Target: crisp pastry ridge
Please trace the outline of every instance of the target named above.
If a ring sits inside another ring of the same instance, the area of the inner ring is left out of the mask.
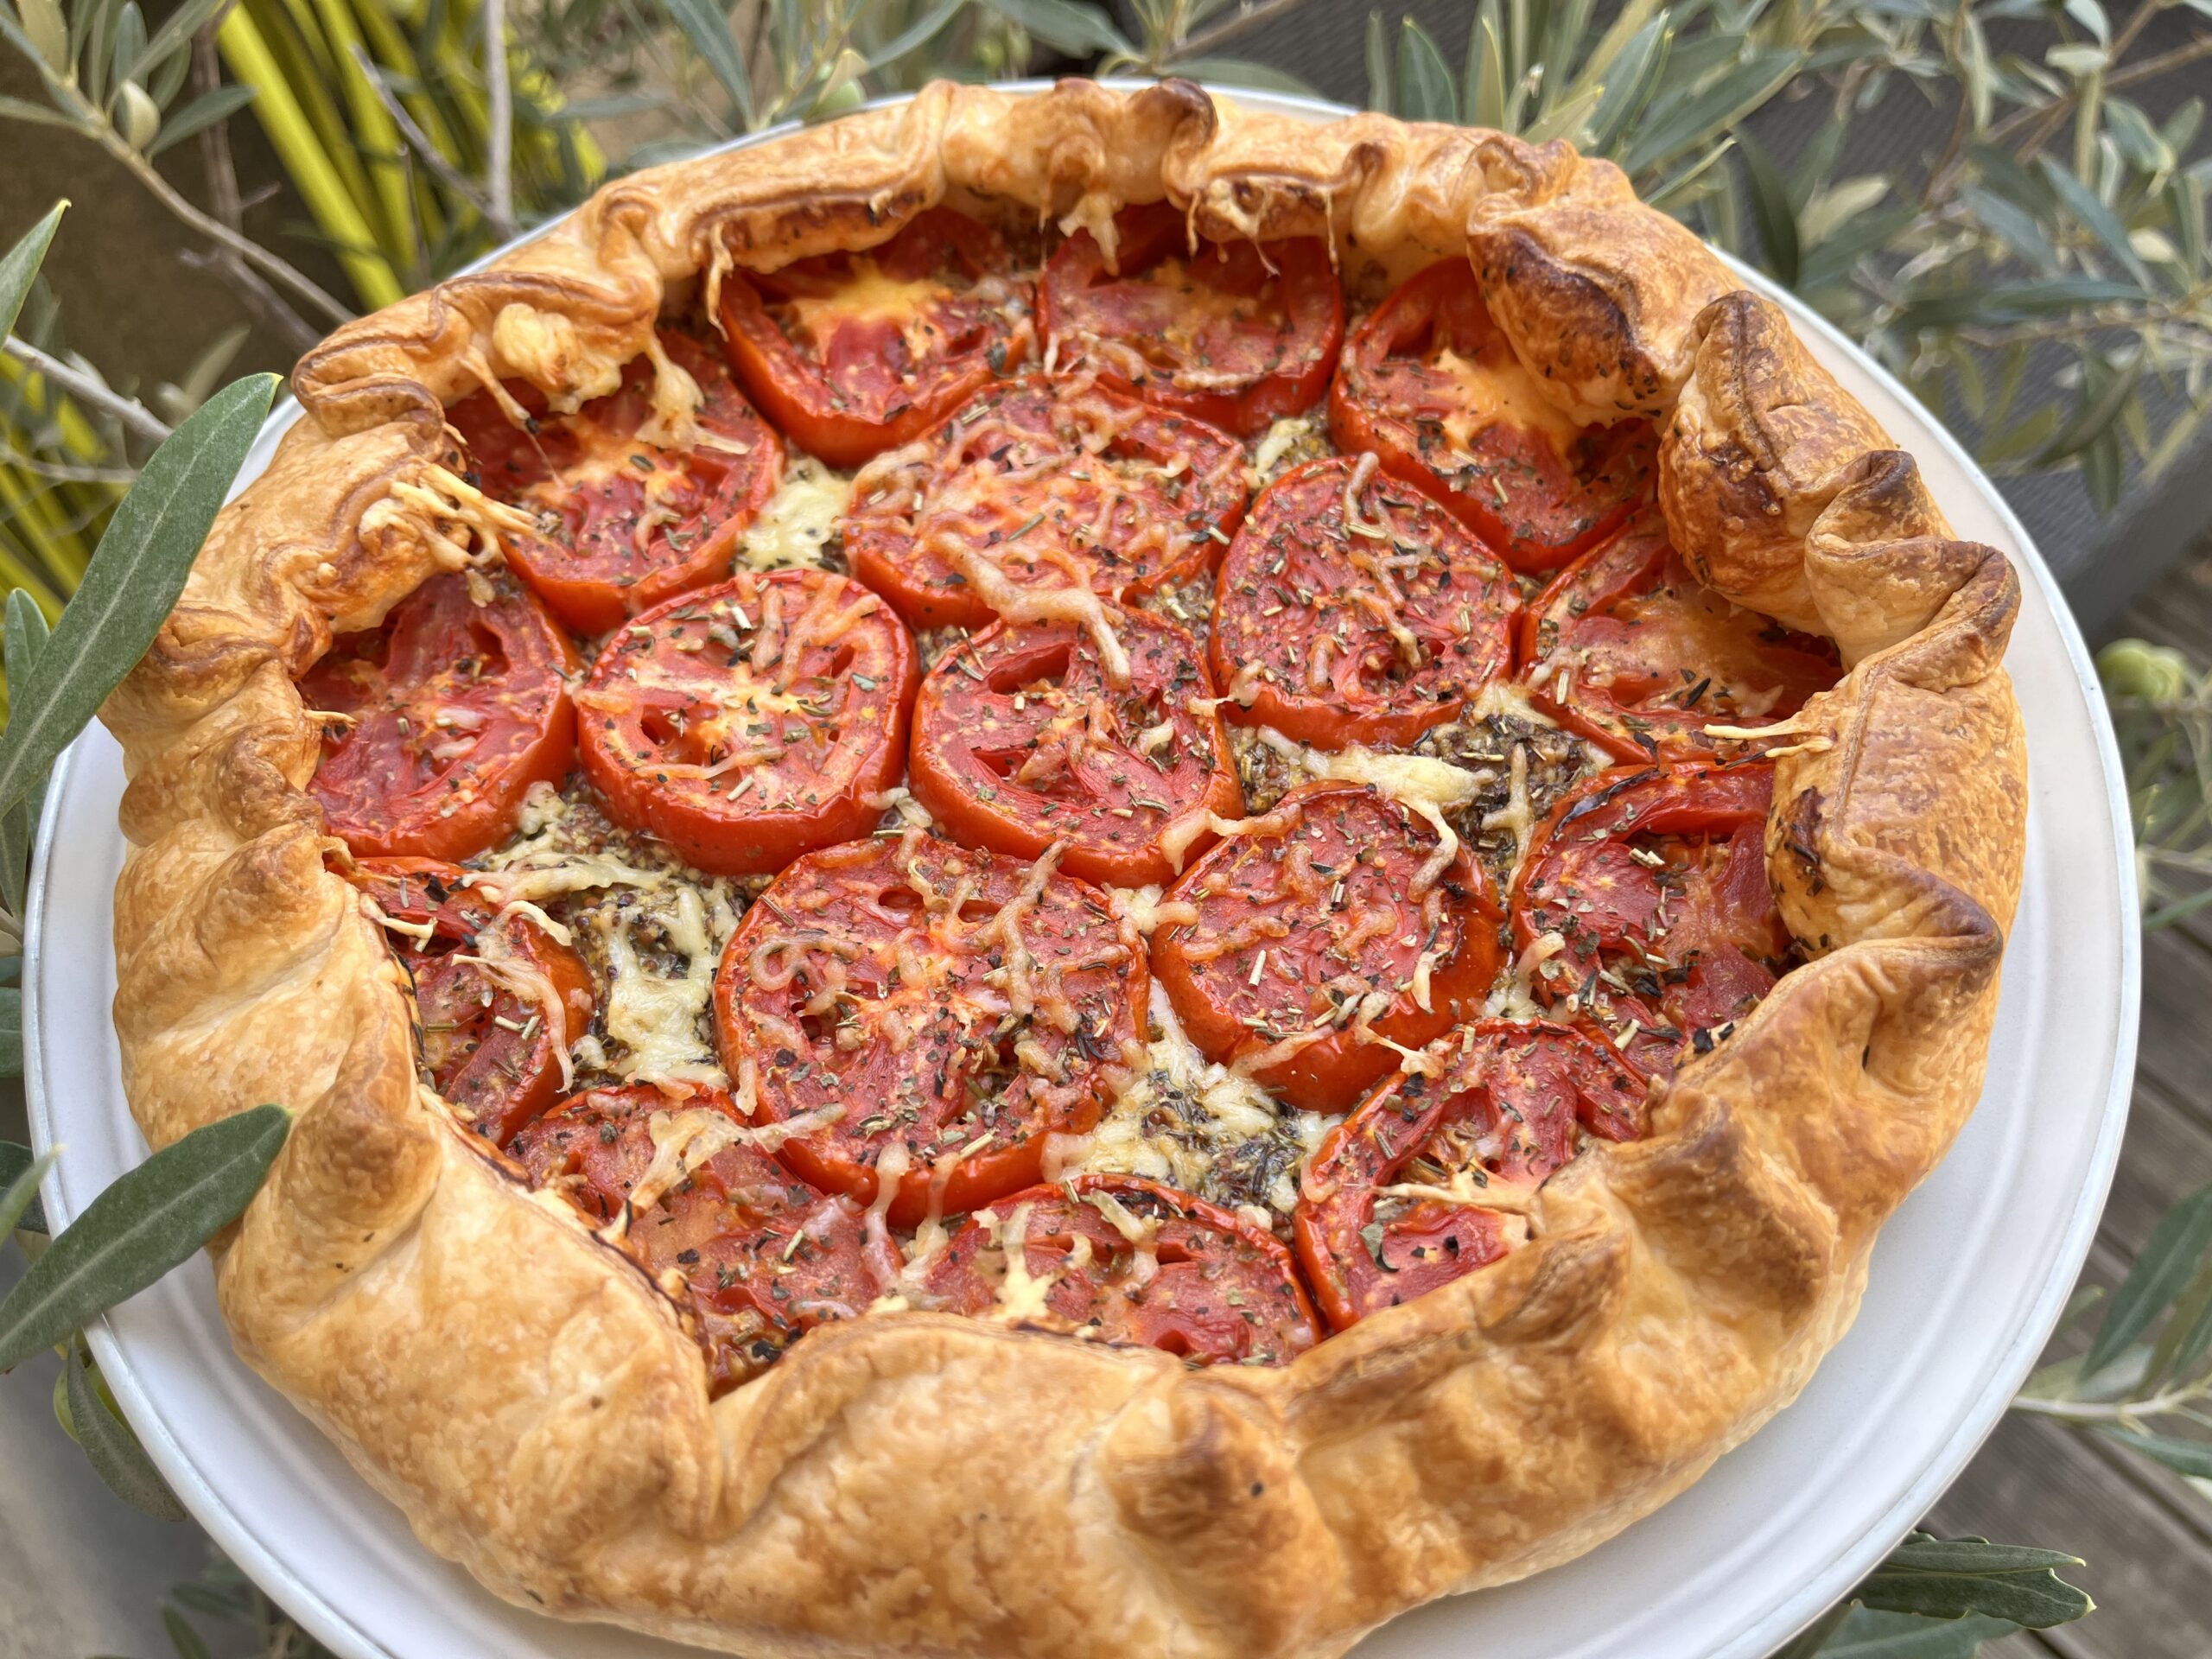
[[[1358,115],[1324,127],[1242,111],[1173,80],[1134,93],[1072,81],[1033,97],[950,85],[765,144],[629,177],[501,261],[347,326],[302,359],[293,385],[304,410],[262,476],[217,521],[175,615],[102,715],[127,751],[115,1014],[131,1108],[155,1146],[264,1099],[302,1107],[290,1144],[218,1261],[219,1299],[241,1354],[326,1432],[427,1541],[517,1604],[753,1654],[1326,1655],[1424,1599],[1513,1580],[1575,1556],[1675,1495],[1794,1396],[1854,1315],[1878,1227],[1944,1154],[1977,1096],[2023,855],[2026,758],[2002,654],[2019,599],[2003,555],[1952,537],[1911,461],[1805,351],[1783,316],[1602,162],[1493,134]],[[756,266],[876,241],[938,200],[997,196],[1074,225],[1166,194],[1211,236],[1329,234],[1347,273],[1390,277],[1464,247],[1513,350],[1577,418],[1663,421],[1660,504],[1684,558],[1723,595],[1836,641],[1848,674],[1790,721],[1766,838],[1772,887],[1808,959],[1723,1045],[1685,1065],[1655,1101],[1647,1139],[1594,1146],[1541,1189],[1530,1245],[1415,1302],[1365,1319],[1279,1370],[1212,1370],[918,1311],[823,1328],[766,1374],[710,1404],[697,1346],[642,1268],[463,1133],[417,1082],[403,971],[323,855],[316,731],[292,682],[341,632],[371,626],[427,576],[455,565],[482,502],[465,483],[442,410],[493,376],[519,376],[571,407],[645,349],[663,301],[715,279],[717,245]]]

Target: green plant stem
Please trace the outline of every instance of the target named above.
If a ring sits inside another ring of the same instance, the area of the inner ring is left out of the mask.
[[[45,377],[51,384],[80,403],[111,416],[141,437],[157,444],[170,435],[171,429],[135,399],[124,398],[98,382],[12,334],[4,340],[4,350],[28,367]]]
[[[498,215],[480,187],[461,174],[416,124],[401,99],[395,95],[379,71],[357,43],[350,48],[363,73],[416,158],[433,176],[481,216],[500,241],[512,239],[518,228],[512,219]]]
[[[132,148],[102,111],[94,108],[72,84],[48,76],[48,86],[54,98],[73,119],[78,127],[134,176],[175,218],[297,295],[336,325],[353,321],[354,314],[285,260],[205,213],[174,188],[145,156]]]
[[[134,470],[69,465],[54,462],[18,451],[11,445],[0,444],[0,464],[12,465],[29,474],[55,482],[122,486],[126,487],[137,476]]]
[[[2014,1409],[2072,1421],[2135,1423],[2141,1419],[2177,1411],[2203,1395],[2203,1385],[2196,1384],[2167,1391],[2145,1400],[2105,1402],[2041,1399],[2024,1395],[2014,1400]]]
[[[1218,47],[1254,25],[1303,3],[1303,0],[1262,0],[1173,44],[1151,67],[1159,70],[1171,67],[1176,60],[1211,55]]]
[[[2025,130],[2031,133],[2018,154],[2025,160],[2063,125],[2076,103],[2075,92],[2068,92],[2049,105],[2026,107],[1991,125],[1986,142],[2001,147]],[[2190,42],[2133,65],[2113,67],[2101,78],[2101,92],[2106,96],[2212,57],[2212,35],[2199,35]],[[1947,201],[1963,163],[1955,156],[1933,177],[1925,199],[1933,203]],[[2112,55],[2114,62],[2134,37],[2138,26],[2160,8],[2146,3],[2141,6],[2115,45]]]

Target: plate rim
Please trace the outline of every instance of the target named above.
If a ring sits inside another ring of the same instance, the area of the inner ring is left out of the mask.
[[[2056,579],[2008,502],[1955,436],[1877,360],[1808,304],[1732,255],[1707,244],[1745,286],[1780,305],[1794,327],[1816,335],[1922,418],[1924,434],[1958,468],[2016,543],[2015,567],[2024,567],[2047,604],[2093,732],[2114,851],[2120,915],[2119,1006],[2112,1068],[2088,1167],[2063,1231],[2051,1274],[1942,1447],[1887,1509],[1863,1526],[1851,1546],[1734,1638],[1712,1650],[1712,1659],[1754,1659],[1788,1641],[1845,1595],[1950,1486],[1997,1426],[2055,1325],[2091,1245],[2110,1190],[2128,1117],[2139,1031],[2141,938],[2133,832],[2117,741],[2087,644]],[[356,1626],[266,1546],[213,1489],[176,1439],[105,1314],[86,1328],[87,1339],[127,1418],[196,1522],[288,1614],[343,1659],[398,1659]],[[54,810],[79,757],[81,737],[65,751],[50,774],[35,848],[24,931],[23,1009],[24,1085],[35,1147],[55,1144],[44,1073],[42,973],[49,866],[59,817]],[[1208,94],[1259,110],[1331,122],[1360,111],[1330,100],[1202,81]],[[287,392],[264,421],[248,459],[257,478],[276,439],[301,416],[297,401]],[[796,119],[703,148],[689,160],[750,148],[801,129]],[[474,272],[546,233],[558,217],[473,261],[463,271]],[[72,1217],[53,1171],[41,1188],[48,1213],[66,1224]],[[990,83],[1002,92],[1033,95],[1056,84],[1047,78]],[[1128,77],[1096,77],[1099,85],[1130,92],[1158,83]],[[912,101],[906,92],[867,100],[859,109],[877,109]],[[232,496],[252,481],[243,471]]]

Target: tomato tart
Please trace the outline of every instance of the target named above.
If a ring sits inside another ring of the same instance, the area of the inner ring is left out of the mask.
[[[2024,745],[2002,656],[2019,595],[2001,554],[1953,537],[1913,465],[1714,254],[1567,146],[1363,115],[1323,126],[1249,113],[1177,80],[1139,91],[957,87],[618,182],[521,249],[337,332],[297,366],[300,417],[211,533],[174,617],[103,714],[128,755],[115,1012],[130,1103],[153,1145],[269,1098],[298,1109],[290,1142],[217,1262],[236,1344],[442,1551],[517,1605],[756,1655],[1325,1656],[1422,1599],[1513,1580],[1574,1556],[1667,1501],[1791,1400],[1853,1318],[1878,1227],[1947,1150],[1977,1096],[2024,849]]]

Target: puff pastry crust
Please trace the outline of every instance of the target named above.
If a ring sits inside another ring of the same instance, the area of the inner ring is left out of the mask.
[[[1907,456],[1690,233],[1637,200],[1613,165],[1490,133],[1360,116],[1321,127],[1238,110],[1179,81],[1129,93],[1074,81],[1034,97],[938,84],[906,104],[621,181],[520,251],[343,328],[301,361],[293,383],[303,411],[266,473],[218,519],[175,615],[103,715],[128,752],[115,1013],[130,1103],[154,1145],[272,1097],[302,1107],[289,1147],[219,1259],[219,1298],[242,1355],[327,1432],[432,1547],[518,1605],[755,1655],[1326,1656],[1422,1599],[1512,1580],[1573,1557],[1665,1502],[1792,1399],[1855,1313],[1876,1230],[1945,1153],[1977,1096],[2024,849],[2024,742],[2002,657],[2019,593],[2001,553],[1953,537]],[[309,780],[319,749],[293,677],[452,560],[471,502],[441,411],[491,375],[524,377],[570,407],[645,347],[658,312],[715,279],[719,245],[750,266],[879,241],[930,204],[988,200],[1076,225],[1165,195],[1210,237],[1328,235],[1351,284],[1376,284],[1464,250],[1517,355],[1577,417],[1662,422],[1662,504],[1679,549],[1721,594],[1838,643],[1848,675],[1792,721],[1767,836],[1772,886],[1808,955],[1726,1044],[1684,1065],[1654,1103],[1647,1139],[1593,1147],[1542,1188],[1527,1247],[1415,1302],[1368,1319],[1279,1370],[1211,1370],[925,1312],[823,1328],[763,1376],[710,1403],[700,1354],[672,1302],[567,1205],[531,1194],[419,1089],[403,977],[340,878],[327,873]]]

